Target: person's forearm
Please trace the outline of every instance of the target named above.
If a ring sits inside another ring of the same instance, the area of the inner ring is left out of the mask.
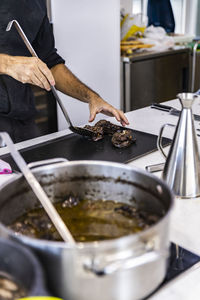
[[[8,67],[10,59],[10,56],[5,54],[1,54],[0,52],[0,74],[7,74]]]
[[[11,56],[4,54],[0,54],[0,74],[4,74],[8,75],[24,84],[28,83],[31,84],[36,85],[49,91],[50,89],[50,84],[55,86],[55,82],[51,72],[45,63],[43,63],[40,59],[36,57],[16,56]]]
[[[88,87],[77,78],[64,64],[60,64],[55,66],[51,68],[56,84],[56,88],[63,93],[87,103],[90,103],[90,99],[100,97],[99,95]]]

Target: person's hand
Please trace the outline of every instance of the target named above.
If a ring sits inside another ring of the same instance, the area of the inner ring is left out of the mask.
[[[7,69],[6,74],[23,83],[29,83],[35,85],[36,85],[49,91],[51,89],[50,84],[55,86],[55,81],[53,76],[51,72],[45,63],[42,62],[39,58],[35,57],[12,56],[11,56],[10,55],[7,64]]]
[[[115,108],[111,105],[99,97],[94,97],[96,98],[91,99],[89,103],[90,113],[89,123],[90,122],[92,122],[95,118],[97,113],[103,113],[106,115],[110,116],[114,116],[116,119],[118,121],[123,125],[121,126],[125,126],[129,124],[129,122],[128,120],[122,111]]]

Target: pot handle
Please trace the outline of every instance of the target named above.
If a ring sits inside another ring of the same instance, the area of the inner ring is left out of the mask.
[[[157,141],[157,147],[160,152],[164,157],[166,160],[167,156],[164,151],[162,144],[162,138],[163,132],[166,126],[172,127],[176,127],[177,126],[169,123],[167,123],[163,125],[160,130]]]
[[[97,276],[101,276],[110,275],[120,270],[126,270],[138,267],[155,261],[160,259],[161,258],[167,258],[168,256],[168,252],[167,250],[165,251],[150,251],[140,256],[123,259],[115,261],[107,265],[103,268],[97,268],[99,267],[95,265],[94,259],[91,263],[92,264],[86,263],[84,265],[84,269],[90,272],[91,272]]]
[[[30,169],[41,166],[48,165],[56,163],[65,162],[69,161],[68,160],[64,158],[55,158],[51,159],[43,160],[40,161],[32,162],[28,164],[29,169]]]

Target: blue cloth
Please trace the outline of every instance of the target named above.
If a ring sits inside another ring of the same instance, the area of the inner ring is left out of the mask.
[[[9,21],[16,19],[19,23],[40,59],[46,63],[49,68],[61,63],[66,63],[58,54],[56,49],[51,25],[49,22],[47,15],[45,0],[0,0],[0,53],[16,56],[31,56],[20,36],[14,27],[8,32],[6,32],[6,28]],[[0,75],[0,116],[6,117],[18,120],[26,120],[34,117],[36,110],[32,90],[29,84],[24,84],[6,75]]]
[[[148,18],[148,25],[160,26],[164,28],[165,29],[167,33],[172,32],[174,32],[175,28],[175,23],[174,16],[170,0],[148,0],[147,12]]]

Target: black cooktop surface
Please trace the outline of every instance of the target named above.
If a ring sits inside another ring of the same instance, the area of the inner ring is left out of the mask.
[[[147,300],[161,288],[166,284],[179,275],[191,267],[196,263],[200,261],[200,256],[197,255],[179,246],[172,243],[171,242],[170,249],[170,256],[168,262],[168,266],[166,276],[162,284],[150,295],[144,299],[142,300]]]
[[[101,140],[95,142],[87,138],[74,134],[67,135],[63,137],[27,148],[20,151],[22,155],[27,163],[41,160],[59,157],[65,158],[69,160],[100,160],[116,162],[122,163],[126,163],[139,157],[156,150],[157,136],[152,134],[147,133],[134,130],[132,130],[132,134],[136,140],[133,144],[126,148],[121,149],[117,148],[112,145],[110,136],[106,136]],[[13,169],[17,169],[16,166],[9,154],[0,157],[9,163]],[[171,142],[168,138],[163,138],[163,145],[167,145]]]

